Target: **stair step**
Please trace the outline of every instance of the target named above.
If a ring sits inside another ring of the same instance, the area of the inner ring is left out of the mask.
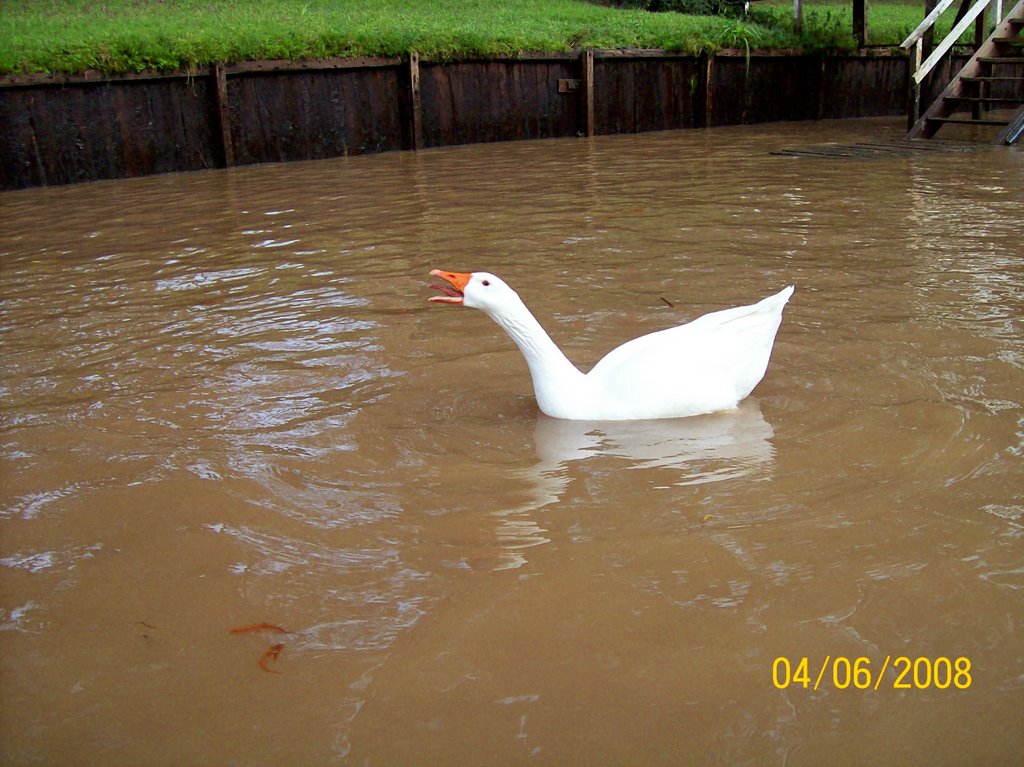
[[[998,82],[1024,82],[1024,77],[1004,76],[994,76],[986,75],[966,76],[961,76],[961,81],[969,83],[982,82],[987,82],[991,83]]]
[[[929,117],[928,121],[946,124],[972,125],[985,126],[1005,126],[1009,124],[1009,120],[1004,119],[1002,120],[989,118],[973,119],[965,117],[964,118],[948,117]]]
[[[1015,143],[1024,132],[1024,73],[1019,69],[1024,63],[1024,0],[1010,0],[1014,7],[1009,16],[996,24],[987,40],[978,47],[965,69],[972,74],[958,73],[940,96],[910,128],[907,139],[930,138],[945,124],[1001,127],[996,140],[1001,143]],[[960,13],[968,7],[965,0]],[[942,45],[949,47],[949,38]]]
[[[943,98],[948,101],[984,104],[999,104],[1013,106],[1017,106],[1022,104],[1022,99],[1018,98],[998,97],[988,97],[966,96],[947,96]]]

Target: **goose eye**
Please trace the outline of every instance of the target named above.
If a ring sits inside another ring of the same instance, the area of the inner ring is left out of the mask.
[[[490,281],[485,279],[485,280],[482,281],[482,285],[486,287],[486,286],[490,286]]]

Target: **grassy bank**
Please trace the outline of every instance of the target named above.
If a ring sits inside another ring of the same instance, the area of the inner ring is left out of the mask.
[[[565,51],[577,48],[647,47],[694,53],[730,47],[836,49],[852,49],[850,4],[824,0],[806,5],[804,33],[797,37],[791,30],[791,1],[759,2],[748,20],[612,9],[580,0],[265,0],[256,4],[229,0],[0,0],[0,74],[41,72],[78,73],[91,69],[111,73],[196,67],[219,61],[398,55],[414,50],[427,57],[444,58],[513,54],[523,51]],[[923,16],[923,2],[876,2],[869,7],[872,44],[898,44]]]

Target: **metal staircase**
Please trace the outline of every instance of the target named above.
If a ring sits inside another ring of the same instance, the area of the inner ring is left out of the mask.
[[[996,130],[994,143],[1013,144],[1024,134],[1024,0],[1020,0],[998,25],[937,99],[914,123],[907,135],[908,139],[933,137],[940,128],[949,124],[985,127]],[[916,69],[913,74],[913,81],[918,93],[922,81],[934,66],[976,19],[982,19],[988,0],[979,0],[968,10],[965,4],[952,31],[925,61],[921,61],[923,36],[938,17],[954,0],[943,0],[902,45],[905,49],[914,46],[912,54]],[[919,104],[919,96],[911,102]]]

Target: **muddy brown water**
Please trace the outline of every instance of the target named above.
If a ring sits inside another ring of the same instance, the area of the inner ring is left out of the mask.
[[[1006,148],[852,160],[775,156],[772,149],[899,137],[901,120],[865,120],[477,146],[32,190],[0,195],[2,469],[0,501],[0,757],[5,764],[261,765],[394,764],[1010,764],[1024,753],[1024,253],[1024,153]],[[586,367],[624,339],[796,285],[765,380],[738,411],[691,419],[617,424],[558,422],[537,413],[523,359],[497,326],[475,310],[427,304],[432,268],[493,270],[514,285],[571,358]]]

